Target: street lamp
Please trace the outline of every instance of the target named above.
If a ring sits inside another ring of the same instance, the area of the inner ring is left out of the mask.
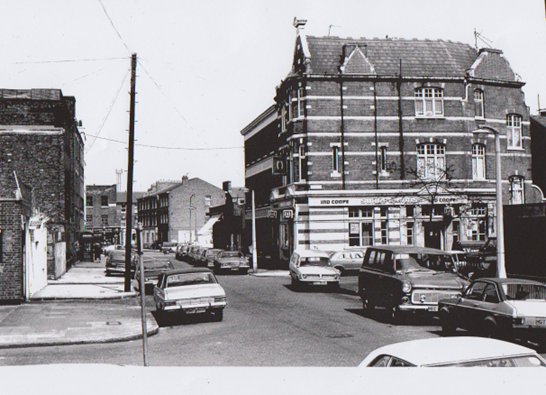
[[[255,193],[253,189],[245,188],[242,190],[246,193],[251,191],[251,195],[252,229],[252,256],[253,268],[253,272],[257,272],[257,258],[256,235],[256,227],[255,204]]]
[[[494,134],[495,138],[496,181],[496,205],[497,227],[497,276],[500,278],[507,278],[505,263],[504,229],[503,218],[503,212],[501,167],[500,132],[489,126],[483,125],[479,125],[479,129],[475,132],[479,132],[482,130],[486,130]]]
[[[193,194],[190,196],[189,203],[189,208],[188,206],[189,212],[189,239],[190,245],[192,242],[192,219],[191,210],[195,208],[193,207],[192,206],[192,198],[196,197],[195,196],[195,194]]]

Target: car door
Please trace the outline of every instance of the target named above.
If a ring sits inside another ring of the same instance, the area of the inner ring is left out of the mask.
[[[458,326],[469,329],[471,328],[475,328],[481,320],[480,318],[483,314],[483,297],[484,291],[488,283],[481,281],[474,281],[467,289],[457,305],[456,317]]]

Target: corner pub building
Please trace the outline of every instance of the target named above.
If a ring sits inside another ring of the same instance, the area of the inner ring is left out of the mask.
[[[501,144],[502,191],[504,204],[521,204],[539,201],[540,190],[532,185],[529,110],[525,103],[521,79],[512,69],[500,50],[486,48],[478,50],[467,44],[442,40],[368,39],[303,36],[300,22],[295,45],[292,69],[276,90],[275,103],[241,131],[245,141],[245,168],[246,188],[254,190],[258,255],[282,262],[288,260],[294,248],[314,248],[331,251],[348,247],[386,244],[426,246],[450,250],[456,242],[483,241],[495,232],[495,135],[483,125],[499,132]],[[247,221],[251,221],[250,199],[247,199]]]

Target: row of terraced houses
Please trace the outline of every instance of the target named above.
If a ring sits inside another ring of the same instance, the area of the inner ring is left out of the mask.
[[[502,190],[505,204],[516,205],[543,201],[540,189],[532,184],[531,171],[530,116],[522,90],[524,85],[500,50],[486,48],[478,50],[467,44],[442,40],[368,39],[305,36],[299,29],[295,45],[292,69],[277,87],[273,104],[240,132],[244,136],[246,186],[255,192],[258,253],[274,260],[286,261],[295,248],[341,249],[345,247],[384,244],[409,244],[449,249],[456,243],[483,241],[495,232],[495,139],[491,129],[500,133],[501,148]],[[252,217],[247,203],[247,221]]]

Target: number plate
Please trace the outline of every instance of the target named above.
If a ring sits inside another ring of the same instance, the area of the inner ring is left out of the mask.
[[[536,319],[536,325],[541,326],[546,326],[546,319]]]
[[[233,267],[232,266],[231,271],[237,271],[240,269],[237,267]]]
[[[436,312],[438,311],[438,306],[431,306],[427,308],[427,311],[431,311]]]
[[[186,309],[185,312],[186,313],[188,314],[199,313],[205,312],[207,310],[204,308],[193,308],[191,309]]]
[[[325,285],[328,283],[325,281],[316,281],[311,284],[315,285]]]

